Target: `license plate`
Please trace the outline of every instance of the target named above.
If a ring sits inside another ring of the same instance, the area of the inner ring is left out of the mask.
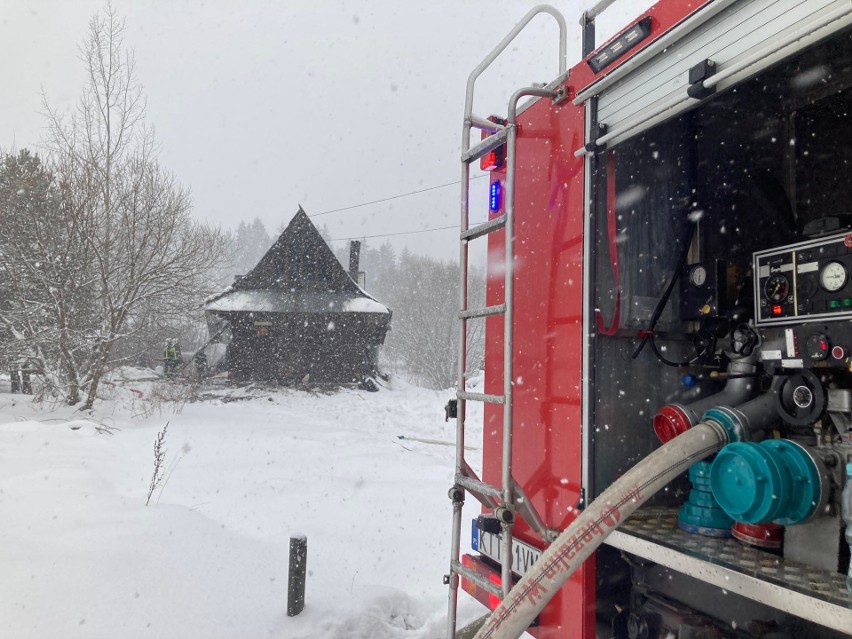
[[[472,522],[472,549],[502,565],[502,546],[501,542],[502,534],[489,533],[478,529],[476,518]],[[542,551],[514,537],[512,545],[512,572],[519,577],[524,575],[540,557]]]

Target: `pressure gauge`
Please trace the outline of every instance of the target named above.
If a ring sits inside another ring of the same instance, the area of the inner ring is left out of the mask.
[[[702,287],[707,280],[708,271],[706,267],[702,265],[695,265],[689,272],[689,282],[696,287]]]
[[[818,287],[816,274],[810,273],[802,274],[800,273],[797,278],[797,296],[799,300],[806,300],[814,296],[818,291]]]
[[[769,300],[775,302],[781,302],[785,300],[789,293],[789,281],[785,275],[777,273],[767,279],[764,285],[764,293]]]
[[[822,268],[820,274],[820,283],[824,289],[830,292],[836,292],[843,288],[846,284],[848,279],[848,273],[846,267],[841,263],[836,261],[832,261],[825,264]]]

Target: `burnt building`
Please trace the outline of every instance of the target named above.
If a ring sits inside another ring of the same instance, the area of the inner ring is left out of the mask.
[[[349,273],[344,269],[301,207],[298,212],[274,244],[249,273],[237,279],[227,290],[207,300],[205,310],[211,335],[220,334],[228,344],[227,363],[230,378],[240,380],[263,380],[290,383],[305,381],[343,383],[358,382],[377,373],[378,355],[390,325],[391,311],[364,291],[358,284],[358,243],[353,243]]]

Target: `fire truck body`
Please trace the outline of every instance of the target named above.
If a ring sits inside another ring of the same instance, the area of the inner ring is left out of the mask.
[[[841,500],[852,497],[846,462],[852,461],[852,194],[849,108],[852,104],[852,4],[847,0],[662,0],[544,89],[509,116],[507,129],[495,124],[494,140],[509,141],[505,158],[492,163],[488,244],[487,309],[510,307],[508,314],[486,312],[485,396],[459,392],[459,443],[464,443],[464,401],[485,400],[482,484],[467,469],[462,452],[453,497],[458,505],[466,488],[483,502],[482,515],[473,524],[473,550],[450,575],[450,624],[455,627],[455,584],[494,609],[509,588],[500,584],[529,570],[543,549],[611,484],[667,440],[707,419],[723,423],[738,441],[673,483],[616,530],[549,600],[528,632],[540,639],[610,637],[845,637],[852,633],[852,596],[846,587],[849,552]],[[481,234],[468,230],[466,204],[463,210],[463,243]]]

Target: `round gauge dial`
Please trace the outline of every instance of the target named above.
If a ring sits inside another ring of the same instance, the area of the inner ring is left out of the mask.
[[[775,302],[781,302],[785,300],[789,293],[789,281],[786,276],[779,274],[775,274],[766,280],[764,287],[764,293],[769,300]]]
[[[708,275],[706,267],[702,265],[697,265],[692,268],[689,273],[689,282],[696,287],[700,287],[704,285],[707,279],[707,275]]]
[[[848,273],[845,266],[841,263],[836,261],[832,261],[825,264],[820,271],[820,283],[824,289],[830,292],[835,292],[840,290],[846,285],[848,278]]]
[[[818,289],[817,279],[815,274],[807,273],[809,274],[799,274],[797,278],[797,295],[799,300],[805,300],[812,297],[817,293]]]

